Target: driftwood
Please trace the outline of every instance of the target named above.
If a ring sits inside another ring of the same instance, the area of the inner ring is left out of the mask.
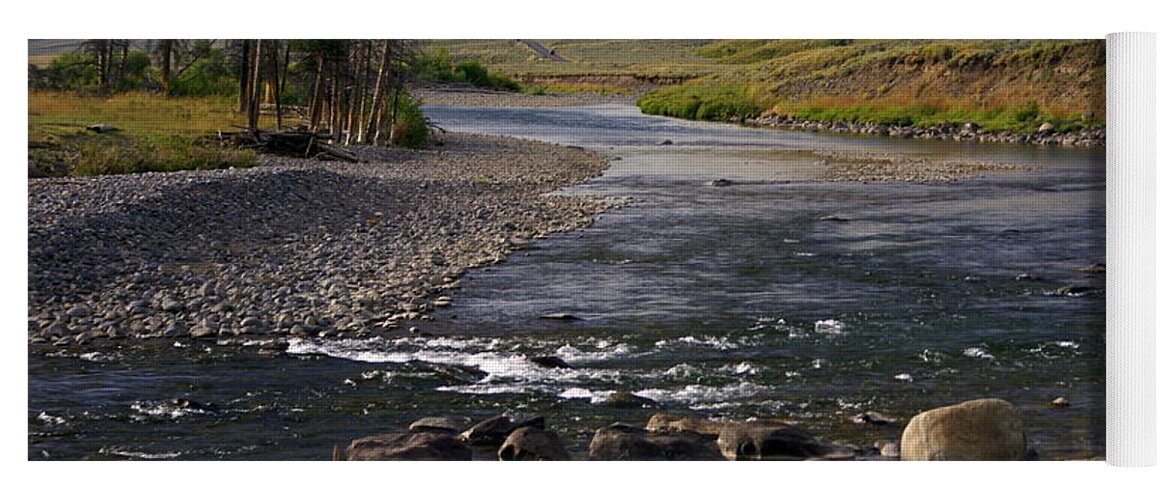
[[[280,132],[253,130],[244,129],[239,131],[217,132],[214,137],[223,142],[228,142],[240,147],[252,148],[269,154],[326,160],[337,160],[358,163],[359,159],[356,153],[340,147],[329,144],[330,135],[323,133],[315,133],[307,131],[294,131]]]

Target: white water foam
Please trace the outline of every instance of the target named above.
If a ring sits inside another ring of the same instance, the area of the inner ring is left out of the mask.
[[[981,347],[971,347],[963,350],[963,355],[969,357],[979,359],[985,359],[992,360],[996,357],[988,353]]]

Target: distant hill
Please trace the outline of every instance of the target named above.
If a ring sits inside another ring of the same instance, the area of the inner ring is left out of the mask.
[[[1029,127],[1040,121],[1099,123],[1105,116],[1105,46],[1102,40],[1035,41],[1019,40],[808,40],[752,41],[718,41],[701,48],[699,53],[718,58],[732,69],[714,72],[674,88],[660,89],[640,101],[644,111],[695,118],[726,119],[731,114],[791,114],[818,120],[871,121],[910,124],[905,122],[970,121],[995,128]]]

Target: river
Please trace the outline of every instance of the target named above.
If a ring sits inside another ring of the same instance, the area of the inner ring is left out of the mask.
[[[630,200],[624,208],[603,214],[588,228],[536,240],[495,266],[471,270],[437,318],[396,339],[292,339],[132,345],[115,352],[29,347],[29,459],[329,459],[331,448],[362,436],[401,429],[420,416],[542,415],[580,458],[595,428],[617,421],[641,424],[656,409],[610,407],[603,401],[616,390],[651,398],[664,409],[694,411],[715,419],[785,418],[827,439],[863,445],[898,437],[900,427],[918,411],[975,398],[999,396],[1020,406],[1032,446],[1045,460],[1103,456],[1105,415],[1105,277],[1078,269],[1105,260],[1105,154],[1103,150],[836,136],[693,122],[642,115],[629,104],[557,108],[491,108],[425,107],[425,114],[447,130],[508,135],[594,149],[612,157],[611,168],[599,178],[556,194],[612,195]],[[952,184],[822,182],[808,150],[885,152],[1026,165],[1026,170],[998,172]],[[853,415],[872,410],[899,420],[899,425],[882,427],[852,423]],[[525,359],[533,355],[558,355],[575,369],[539,369]],[[1065,285],[1090,287],[1082,297],[1050,293]],[[578,321],[538,320],[549,313],[572,314]],[[1069,400],[1069,408],[1049,405],[1057,396]],[[731,180],[729,187],[710,186],[716,178]]]

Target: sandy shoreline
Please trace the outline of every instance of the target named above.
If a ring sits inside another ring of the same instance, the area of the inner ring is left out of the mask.
[[[445,146],[425,151],[362,149],[359,164],[265,157],[260,166],[248,169],[57,179],[28,180],[29,275],[28,340],[35,343],[85,343],[98,338],[205,337],[250,334],[345,336],[375,334],[396,328],[401,319],[426,319],[428,311],[451,304],[443,291],[457,287],[465,269],[496,262],[527,240],[588,225],[596,213],[616,205],[615,201],[584,197],[540,196],[561,187],[577,184],[602,173],[607,161],[597,153],[524,140],[448,133]]]

